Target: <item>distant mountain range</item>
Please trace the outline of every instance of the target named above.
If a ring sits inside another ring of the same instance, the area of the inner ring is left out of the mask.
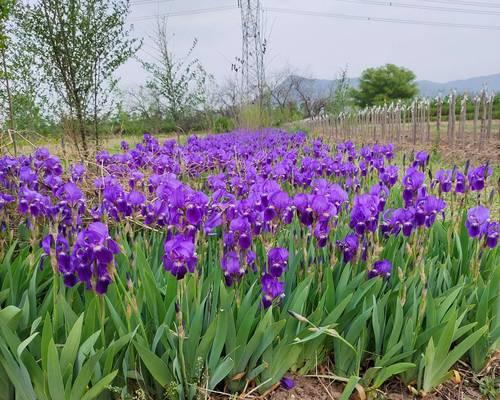
[[[453,89],[460,93],[476,93],[485,87],[490,91],[500,93],[500,74],[493,75],[482,76],[461,80],[456,80],[442,83],[425,80],[420,80],[416,81],[421,96],[428,97],[433,97],[439,95],[448,95]],[[280,86],[285,87],[289,86],[292,81],[296,82],[300,81],[300,87],[306,90],[314,98],[319,98],[327,96],[338,84],[338,80],[314,79],[299,77],[301,76],[292,75],[284,80]],[[349,81],[351,86],[355,88],[359,87],[359,78],[350,78]],[[295,100],[300,102],[300,97],[296,90],[292,90],[291,97]]]

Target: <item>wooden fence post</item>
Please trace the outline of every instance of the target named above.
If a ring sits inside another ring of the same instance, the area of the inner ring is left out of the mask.
[[[450,96],[449,107],[448,129],[448,144],[451,148],[454,144],[455,138],[455,128],[456,106],[456,92],[455,94],[454,90]]]
[[[430,118],[431,110],[431,106],[429,101],[427,99],[426,104],[426,115],[427,119],[426,128],[426,142],[429,143],[431,142],[431,124],[430,126],[431,120],[431,116]]]
[[[480,135],[479,146],[480,150],[482,150],[484,146],[485,132],[486,128],[485,124],[486,124],[487,109],[486,98],[486,93],[484,89],[481,93],[481,101],[482,113],[480,131]]]
[[[474,110],[473,129],[473,141],[474,143],[477,139],[477,125],[479,116],[480,102],[480,97],[476,95],[473,100],[474,104]]]
[[[412,135],[412,139],[413,145],[416,145],[417,127],[417,118],[418,106],[417,101],[414,101],[412,105],[412,114],[411,114],[413,130]]]
[[[491,138],[492,122],[493,115],[493,111],[494,95],[490,95],[488,99],[488,115],[487,132],[487,136],[488,142]]]
[[[467,95],[464,95],[461,101],[460,116],[460,121],[459,130],[458,137],[459,135],[458,142],[460,144],[464,144],[465,142],[465,133],[466,113],[466,107],[467,99],[468,101]]]
[[[441,140],[441,130],[442,110],[443,100],[441,96],[438,96],[437,101],[437,115],[436,122],[437,136],[436,141],[439,147]]]

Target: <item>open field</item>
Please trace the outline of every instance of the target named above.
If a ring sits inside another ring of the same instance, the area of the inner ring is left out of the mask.
[[[500,282],[498,165],[443,161],[439,152],[399,152],[390,144],[355,147],[351,141],[333,142],[297,133],[267,129],[188,138],[180,144],[173,138],[144,137],[121,143],[121,138],[105,142],[110,151],[100,151],[88,163],[61,159],[40,147],[29,156],[0,156],[0,387],[7,398],[39,399],[220,398],[324,398],[397,399],[425,396],[430,399],[452,399],[454,393],[473,398],[498,396],[496,384],[500,330],[498,287]]]

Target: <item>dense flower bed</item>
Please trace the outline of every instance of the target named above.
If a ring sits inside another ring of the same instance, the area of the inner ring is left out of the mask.
[[[290,133],[269,129],[256,132],[236,132],[199,138],[192,135],[183,146],[171,140],[161,144],[148,133],[134,149],[122,141],[120,154],[99,151],[94,162],[63,167],[61,160],[41,147],[30,156],[0,157],[0,219],[2,227],[3,263],[0,307],[16,306],[22,314],[23,288],[33,291],[33,303],[17,333],[21,341],[36,317],[60,327],[53,340],[63,340],[77,315],[99,310],[101,328],[82,336],[82,343],[98,332],[92,347],[106,349],[111,343],[127,338],[127,353],[117,350],[109,362],[116,384],[127,391],[125,364],[135,372],[129,377],[148,391],[165,390],[172,397],[191,398],[202,387],[237,392],[266,390],[281,379],[289,368],[305,371],[331,355],[338,375],[363,379],[366,387],[378,387],[393,374],[426,392],[442,382],[451,366],[450,353],[458,360],[466,353],[476,369],[481,367],[498,341],[498,304],[493,301],[499,262],[497,246],[500,224],[491,217],[487,187],[493,171],[489,165],[437,170],[425,151],[410,157],[398,155],[391,144],[356,147],[349,141],[331,147],[319,140],[311,140],[303,133]],[[30,279],[7,277],[10,262],[15,255],[26,258],[17,262]],[[48,351],[43,339],[27,345],[34,353]],[[439,339],[439,366],[429,360]],[[483,301],[480,318],[473,315],[474,307]],[[67,307],[58,311],[59,297],[67,299]],[[450,296],[447,307],[433,316],[437,308]],[[14,225],[20,229],[15,238],[8,234]],[[452,344],[463,345],[464,351],[452,352]],[[82,367],[81,363],[73,367],[75,378]],[[452,334],[445,344],[438,337]],[[122,313],[115,301],[126,303]],[[58,286],[59,275],[67,288]],[[27,362],[20,355],[16,365]],[[403,324],[403,315],[413,326]],[[47,269],[55,275],[49,281]],[[166,272],[159,274],[160,263]]]

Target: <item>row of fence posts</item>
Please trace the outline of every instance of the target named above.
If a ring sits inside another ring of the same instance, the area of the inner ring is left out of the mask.
[[[467,144],[471,144],[481,150],[485,148],[485,144],[497,134],[500,139],[500,125],[497,132],[493,132],[493,108],[495,96],[487,93],[483,90],[478,95],[471,97],[464,95],[459,98],[454,91],[447,98],[439,97],[433,101],[423,98],[416,99],[410,104],[405,104],[398,102],[387,105],[370,107],[357,111],[342,113],[336,116],[322,116],[308,121],[309,129],[324,136],[329,136],[336,140],[358,139],[366,143],[371,142],[386,142],[391,141],[395,143],[416,145],[427,144],[441,145],[446,138],[445,144],[453,148]],[[443,117],[444,103],[448,102],[448,113],[446,121]],[[473,115],[467,116],[467,104],[473,104]],[[466,123],[472,119],[472,128]],[[457,105],[459,109],[457,114]]]

